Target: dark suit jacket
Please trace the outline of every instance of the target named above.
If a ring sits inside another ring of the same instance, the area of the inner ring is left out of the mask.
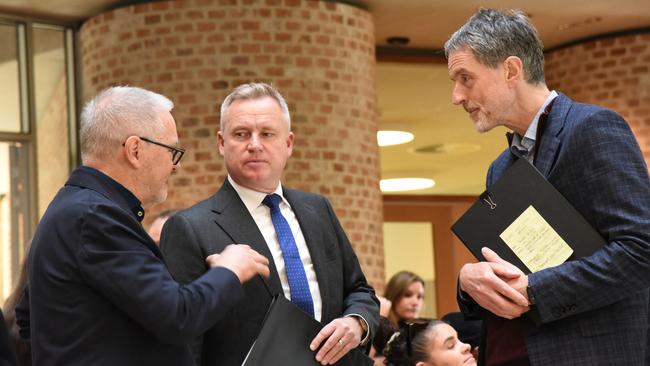
[[[529,275],[529,284],[535,297],[536,307],[543,324],[538,328],[524,317],[525,342],[531,365],[606,365],[635,366],[648,365],[649,342],[650,228],[650,181],[647,167],[634,136],[626,122],[617,113],[595,106],[576,103],[560,93],[551,110],[535,162],[536,167],[609,243],[589,257],[573,261]],[[490,168],[487,179],[488,186],[495,182],[516,159],[508,150],[498,157]],[[482,309],[470,299],[459,303],[467,315],[478,315]]]
[[[13,366],[17,365],[17,363],[14,348],[14,343],[11,338],[7,327],[5,321],[4,316],[0,310],[0,366]]]
[[[243,296],[242,288],[235,274],[224,268],[211,269],[193,283],[183,286],[174,281],[166,268],[160,252],[129,208],[129,204],[110,181],[85,166],[75,170],[49,206],[36,230],[28,258],[29,314],[32,352],[35,365],[105,365],[109,366],[122,365],[189,365],[193,363],[189,346],[192,340],[221,318],[231,306]]]
[[[247,244],[270,260],[271,274],[268,283],[273,294],[282,293],[281,284],[269,249],[255,222],[232,186],[226,180],[220,190],[212,197],[170,218],[165,225],[161,237],[161,248],[173,277],[183,284],[191,281],[206,272],[205,256],[222,251],[226,245],[234,243]],[[367,320],[373,334],[378,322],[378,302],[374,295],[374,291],[367,283],[354,252],[329,202],[322,196],[283,188],[284,195],[294,211],[299,222],[313,261],[323,301],[321,321],[325,324],[338,317],[348,314],[359,314]],[[271,299],[260,277],[244,284],[245,296],[227,315],[204,335],[202,356],[204,365],[239,366],[259,331]]]

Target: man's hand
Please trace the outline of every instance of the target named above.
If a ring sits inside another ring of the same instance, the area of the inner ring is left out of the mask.
[[[483,248],[482,253],[487,261],[483,262],[464,265],[461,269],[459,279],[461,289],[466,292],[481,306],[498,316],[509,319],[517,318],[529,310],[527,297],[525,296],[527,283],[527,278],[522,271],[515,266],[501,259],[498,255],[488,248]],[[523,295],[520,290],[523,284]]]
[[[506,280],[509,285],[523,296],[524,296],[528,305],[530,304],[530,300],[528,297],[527,286],[528,288],[528,277],[515,266],[504,260],[497,255],[498,254],[487,247],[482,248],[482,253],[488,262],[499,263],[505,266],[510,266],[513,272],[517,272],[521,274],[515,278]]]
[[[380,310],[379,312],[380,316],[386,317],[387,318],[389,316],[390,310],[392,306],[392,302],[386,298],[382,296],[377,295],[376,297],[379,299],[380,303]]]
[[[241,244],[232,244],[227,246],[220,254],[214,254],[207,257],[206,262],[211,268],[218,267],[224,267],[234,272],[242,284],[258,274],[268,278],[270,273],[268,268],[269,262],[266,257],[258,253],[247,245]]]
[[[335,319],[324,327],[316,336],[312,341],[309,348],[314,352],[326,338],[327,340],[316,355],[316,360],[323,365],[334,364],[341,358],[351,350],[359,346],[363,331],[357,319],[352,316]]]

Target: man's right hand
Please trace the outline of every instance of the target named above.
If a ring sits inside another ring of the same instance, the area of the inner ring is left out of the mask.
[[[477,303],[494,314],[501,317],[509,319],[517,318],[529,310],[528,301],[523,295],[510,285],[526,275],[512,264],[502,260],[498,263],[493,261],[465,264],[461,269],[459,276],[460,285],[461,289],[470,295]],[[488,250],[483,252],[484,256],[490,257],[493,252]]]
[[[234,272],[242,284],[249,280],[258,274],[268,278],[270,273],[269,270],[269,262],[267,258],[244,244],[232,244],[227,246],[221,253],[208,256],[205,260],[211,268],[218,267],[224,267]]]

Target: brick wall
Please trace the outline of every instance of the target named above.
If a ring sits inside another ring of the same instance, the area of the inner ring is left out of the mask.
[[[630,125],[644,154],[646,162],[650,165],[650,32],[641,32],[637,34],[610,37],[591,41],[546,53],[546,77],[549,87],[563,92],[575,100],[605,106],[621,114]]]
[[[294,153],[284,174],[283,183],[290,187],[323,194],[330,199],[359,257],[367,277],[381,291],[383,287],[382,201],[379,187],[379,158],[375,135],[377,126],[375,84],[374,29],[369,12],[348,5],[313,1],[287,0],[234,0],[228,1],[190,0],[148,3],[116,9],[91,18],[82,27],[80,33],[82,92],[85,101],[108,85],[125,84],[143,87],[164,94],[175,102],[174,114],[177,124],[181,145],[189,151],[183,159],[181,171],[173,177],[168,201],[148,211],[149,219],[162,209],[186,207],[206,198],[216,191],[226,176],[224,165],[216,146],[216,133],[219,127],[219,105],[233,87],[248,81],[267,81],[278,87],[288,102],[292,117],[292,128],[296,136]]]

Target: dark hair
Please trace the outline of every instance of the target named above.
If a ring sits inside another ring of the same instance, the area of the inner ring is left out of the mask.
[[[457,331],[459,340],[470,345],[472,349],[480,345],[480,340],[482,324],[481,320],[467,320],[461,312],[452,312],[445,315],[441,318],[442,321],[447,323]]]
[[[444,45],[445,54],[447,59],[451,53],[465,48],[469,49],[480,63],[489,67],[493,68],[510,56],[515,56],[522,60],[525,79],[529,84],[545,83],[543,45],[536,30],[525,13],[518,10],[500,11],[493,9],[479,9],[460,29],[456,31]]]
[[[391,336],[383,349],[383,354],[386,358],[386,364],[394,366],[413,366],[418,362],[425,362],[429,361],[429,351],[431,338],[430,335],[435,327],[443,322],[439,320],[428,319],[419,319],[412,322],[406,323],[405,326]]]
[[[393,275],[386,286],[384,296],[392,303],[388,319],[395,325],[397,325],[401,319],[398,318],[394,311],[394,308],[397,304],[398,300],[402,298],[411,284],[415,282],[420,282],[424,287],[424,281],[421,277],[414,273],[409,271],[400,271]]]

